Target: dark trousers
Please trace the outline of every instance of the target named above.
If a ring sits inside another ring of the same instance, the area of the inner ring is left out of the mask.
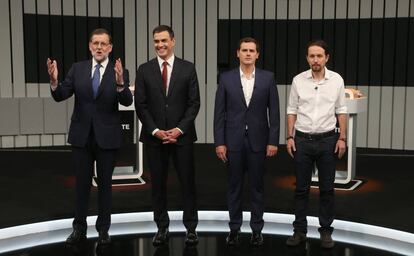
[[[94,167],[94,161],[96,161],[98,190],[98,217],[96,223],[96,230],[105,232],[109,230],[111,219],[112,193],[112,174],[114,169],[116,152],[114,149],[108,150],[100,148],[97,144],[93,131],[91,129],[87,144],[83,147],[72,147],[72,150],[74,159],[76,176],[76,204],[75,217],[73,223],[73,228],[86,231],[87,227],[86,217],[87,217],[89,199]]]
[[[167,185],[169,161],[171,157],[180,182],[181,183],[182,195],[184,203],[183,216],[183,223],[187,230],[195,230],[198,223],[198,215],[196,203],[195,174],[194,169],[193,148],[193,144],[180,145],[170,144],[166,144],[164,145],[146,145],[146,151],[148,158],[148,163],[151,175],[152,191],[152,198],[154,214],[154,220],[156,223],[158,228],[167,228],[169,225],[169,218],[167,210]]]
[[[253,152],[249,143],[248,136],[244,136],[244,148],[240,151],[227,151],[228,163],[228,204],[230,219],[229,226],[231,230],[239,230],[242,224],[242,195],[244,179],[244,175],[247,171],[250,191],[251,207],[251,213],[250,226],[253,231],[259,232],[262,230],[264,223],[263,219],[264,203],[264,183],[263,178],[265,169],[264,164],[266,155],[266,151]]]
[[[312,174],[315,164],[318,169],[319,189],[319,220],[320,226],[319,231],[324,231],[333,232],[331,225],[334,219],[334,185],[336,165],[336,156],[334,152],[337,139],[337,134],[323,139],[311,140],[295,136],[296,151],[294,155],[294,160],[296,172],[295,207],[295,220],[293,223],[294,231],[298,231],[303,233],[307,233],[307,222],[306,218],[308,211],[309,193]]]

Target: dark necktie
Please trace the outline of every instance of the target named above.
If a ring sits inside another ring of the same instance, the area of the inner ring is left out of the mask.
[[[163,86],[164,92],[166,95],[167,90],[168,74],[167,66],[168,64],[167,62],[163,62],[162,76],[163,82]]]
[[[93,93],[94,98],[96,98],[98,90],[100,83],[100,70],[101,64],[97,63],[99,64],[96,64],[92,79]]]

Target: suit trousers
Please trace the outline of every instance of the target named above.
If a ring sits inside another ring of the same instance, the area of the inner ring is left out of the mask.
[[[152,189],[152,198],[154,214],[154,220],[156,223],[158,228],[168,228],[170,219],[169,218],[167,208],[167,184],[169,164],[170,157],[171,158],[177,173],[178,179],[181,184],[182,197],[184,202],[183,217],[183,223],[187,230],[195,230],[198,223],[198,215],[196,203],[195,175],[193,153],[193,144],[178,145],[174,144],[150,145],[146,144],[146,150],[151,177]]]
[[[76,203],[75,218],[73,222],[73,228],[86,231],[87,227],[86,217],[87,217],[89,199],[92,179],[94,172],[94,162],[96,160],[98,192],[98,217],[95,225],[97,231],[105,232],[109,230],[111,219],[112,193],[112,176],[115,163],[116,149],[103,149],[99,147],[96,141],[93,129],[91,129],[86,145],[83,147],[72,147],[72,150],[74,159],[76,176]]]
[[[337,134],[323,139],[311,140],[296,136],[295,139],[296,151],[294,154],[294,160],[296,176],[295,203],[295,221],[293,221],[294,231],[298,231],[303,233],[307,233],[307,222],[306,218],[308,211],[309,194],[312,175],[315,165],[318,169],[319,189],[319,220],[320,226],[319,231],[324,231],[333,232],[331,225],[334,219],[334,185],[336,166],[336,156],[334,152],[337,139]]]
[[[242,224],[242,195],[244,180],[244,174],[247,172],[249,184],[251,205],[251,213],[250,226],[253,231],[259,232],[262,230],[264,223],[263,217],[264,207],[264,176],[266,151],[253,152],[251,149],[250,143],[247,134],[244,137],[244,143],[241,151],[227,151],[228,163],[228,204],[230,219],[229,226],[231,230],[239,230]]]

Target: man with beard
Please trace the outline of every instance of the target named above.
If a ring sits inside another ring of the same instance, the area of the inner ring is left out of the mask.
[[[92,60],[81,61],[73,64],[63,82],[58,83],[58,70],[56,60],[47,59],[48,72],[50,77],[51,94],[55,101],[60,102],[75,95],[74,107],[67,141],[72,145],[76,177],[76,204],[75,217],[73,223],[73,231],[66,241],[70,245],[77,244],[86,240],[87,224],[86,220],[91,183],[94,170],[94,163],[96,160],[98,191],[98,217],[96,221],[96,228],[99,234],[98,245],[108,245],[111,241],[108,232],[111,223],[112,181],[112,174],[114,169],[116,153],[121,144],[121,129],[120,114],[118,110],[118,103],[127,106],[132,105],[132,95],[129,89],[129,80],[127,70],[123,70],[121,60],[117,59],[115,63],[110,62],[108,57],[112,50],[112,40],[108,31],[99,27],[90,33],[89,48],[92,56]]]
[[[169,236],[169,218],[167,210],[167,181],[170,157],[178,174],[182,189],[184,203],[183,216],[183,223],[187,230],[185,242],[188,245],[194,245],[198,243],[196,228],[198,221],[196,202],[193,154],[193,144],[197,139],[194,122],[200,107],[200,99],[198,81],[194,64],[181,59],[174,55],[175,38],[172,28],[163,24],[153,29],[153,39],[156,57],[140,66],[137,71],[135,86],[135,108],[138,116],[143,126],[139,140],[144,143],[151,177],[154,217],[158,230],[153,239],[153,246],[159,246],[168,242]]]
[[[294,232],[293,236],[289,237],[286,243],[290,246],[298,245],[306,240],[307,226],[306,218],[308,207],[310,185],[315,163],[318,170],[320,201],[319,206],[319,215],[321,246],[325,248],[331,248],[335,245],[331,235],[333,231],[331,225],[334,219],[334,188],[336,157],[340,158],[344,155],[346,148],[346,135],[347,113],[345,102],[344,81],[340,75],[327,69],[325,65],[329,59],[329,50],[327,45],[322,39],[308,43],[306,59],[311,69],[297,75],[293,80],[287,110],[287,119],[288,123],[287,134],[287,151],[294,161],[296,174],[295,205],[295,221],[293,222]],[[339,136],[335,131],[337,120],[340,130]]]

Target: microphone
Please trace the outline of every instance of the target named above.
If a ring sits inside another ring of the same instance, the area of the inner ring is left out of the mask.
[[[317,90],[318,90],[318,86],[315,86],[314,89]]]

